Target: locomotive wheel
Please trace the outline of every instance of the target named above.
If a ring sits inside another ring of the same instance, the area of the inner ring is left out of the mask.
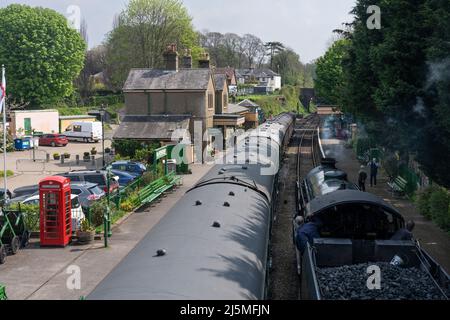
[[[17,253],[20,247],[20,240],[18,236],[14,236],[12,239],[10,246],[11,254],[14,255]]]
[[[7,254],[6,249],[4,245],[1,245],[0,248],[0,265],[5,263]]]

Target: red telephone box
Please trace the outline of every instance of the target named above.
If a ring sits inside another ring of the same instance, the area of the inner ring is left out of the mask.
[[[71,204],[71,194],[70,179],[68,178],[57,176],[52,176],[41,180],[39,183],[40,207],[40,246],[65,246],[70,242],[72,233]]]

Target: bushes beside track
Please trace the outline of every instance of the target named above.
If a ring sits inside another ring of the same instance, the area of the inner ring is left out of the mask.
[[[416,203],[421,214],[427,218],[434,221],[437,225],[446,231],[450,233],[450,193],[447,189],[434,185],[429,187],[424,190],[417,193],[416,199]]]

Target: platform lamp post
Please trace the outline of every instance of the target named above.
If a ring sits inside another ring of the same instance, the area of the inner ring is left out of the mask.
[[[107,173],[107,203],[105,213],[103,217],[104,225],[104,244],[105,248],[108,247],[108,238],[112,236],[111,224],[110,207],[110,181],[112,177],[111,174],[111,166],[106,167]]]
[[[102,163],[103,169],[106,165],[105,156],[105,137],[104,120],[104,116],[106,111],[105,106],[102,102],[102,104],[100,110],[101,119],[102,127],[102,152],[103,156],[102,159]]]

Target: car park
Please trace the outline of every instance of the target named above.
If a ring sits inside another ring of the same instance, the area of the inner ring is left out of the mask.
[[[131,174],[136,176],[140,176],[147,171],[147,169],[145,165],[141,163],[137,162],[129,161],[116,161],[111,164],[112,169],[116,170],[125,171]]]
[[[61,134],[46,134],[39,138],[39,145],[42,146],[50,146],[54,147],[59,146],[66,146],[69,142],[66,136]]]
[[[108,185],[107,180],[107,171],[101,170],[93,171],[95,170],[82,170],[78,171],[74,171],[58,174],[56,175],[65,177],[70,178],[71,182],[88,182],[96,184],[105,192],[108,192],[107,185]],[[112,193],[118,191],[119,187],[119,181],[118,183],[119,178],[117,176],[113,176],[110,180],[109,187],[110,185],[109,192]]]

